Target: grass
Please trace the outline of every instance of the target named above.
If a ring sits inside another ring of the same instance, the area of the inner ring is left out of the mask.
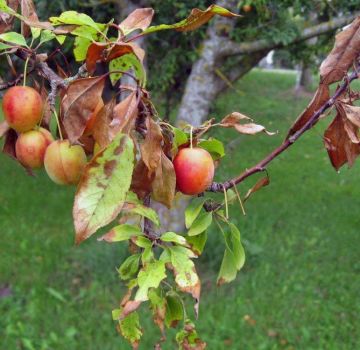
[[[219,288],[215,286],[216,276],[224,249],[220,233],[212,226],[205,254],[199,260],[203,288],[198,330],[211,349],[360,349],[359,328],[360,305],[357,301],[360,292],[359,271],[359,247],[360,169],[358,163],[351,171],[344,169],[338,174],[331,167],[322,143],[321,134],[328,121],[323,121],[268,167],[272,184],[254,195],[246,204],[247,217],[243,217],[237,204],[231,207],[231,216],[237,222],[246,245],[247,262],[235,283]],[[0,349],[88,349],[129,349],[128,345],[116,334],[110,311],[116,306],[123,289],[116,276],[115,268],[121,261],[126,249],[121,245],[107,245],[92,239],[78,247],[74,246],[73,228],[71,220],[71,208],[74,189],[54,186],[42,171],[34,178],[27,177],[19,166],[1,154],[0,162],[0,286],[10,286],[10,296],[0,297]],[[309,101],[309,97],[295,97],[292,92],[295,76],[254,71],[238,83],[237,87],[243,94],[229,91],[216,101],[212,115],[220,117],[235,110],[248,114],[271,130],[279,130],[276,136],[243,137],[230,130],[219,131],[214,135],[227,143],[228,158],[222,164],[217,173],[218,180],[233,176],[258,161],[281,142],[295,117]],[[141,349],[149,349],[160,335],[146,315],[143,325],[145,333]],[[253,178],[240,185],[239,189],[243,193],[257,180]],[[170,335],[163,349],[175,349]],[[144,315],[149,313],[143,308]]]

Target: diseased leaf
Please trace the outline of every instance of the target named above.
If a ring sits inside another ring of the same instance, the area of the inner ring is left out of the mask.
[[[135,301],[144,301],[148,300],[148,293],[150,288],[157,288],[162,280],[166,278],[165,266],[164,262],[157,260],[148,263],[145,267],[141,269],[138,275],[138,282],[139,288],[135,296]]]
[[[328,56],[322,63],[320,67],[321,82],[328,84],[336,82],[342,79],[352,65],[354,61],[360,54],[360,15],[348,27],[335,36],[336,38],[334,47]]]
[[[154,14],[154,10],[151,8],[140,8],[142,9],[137,9],[130,13],[127,18],[120,23],[119,26],[125,35],[126,35],[137,29],[141,30],[145,30],[151,23]]]
[[[16,45],[28,47],[24,36],[16,32],[8,32],[6,33],[0,34],[0,40],[11,43]]]
[[[21,13],[23,17],[32,22],[37,22],[39,21],[34,4],[32,0],[22,0],[20,1],[21,5]],[[27,38],[30,34],[30,29],[29,25],[27,25],[25,21],[21,21],[21,33]]]
[[[311,101],[304,111],[300,114],[288,132],[287,139],[303,127],[315,112],[330,98],[328,85],[320,84]]]
[[[133,175],[131,186],[131,190],[136,193],[139,198],[143,199],[151,192],[152,188],[152,183],[155,176],[154,175],[156,174],[150,174],[148,169],[142,159],[140,159],[136,165],[134,170]]]
[[[149,170],[150,174],[154,173],[158,167],[161,161],[162,150],[162,146],[163,138],[161,129],[159,125],[151,118],[147,118],[146,123],[147,131],[144,142],[140,145],[142,159]]]
[[[249,189],[244,198],[244,202],[254,193],[259,190],[263,187],[267,186],[270,184],[270,180],[268,176],[262,178],[250,189]]]
[[[177,23],[171,25],[163,24],[157,26],[153,26],[144,31],[146,33],[150,33],[162,30],[173,29],[182,32],[195,30],[210,20],[216,15],[227,17],[241,17],[240,15],[233,13],[222,7],[217,5],[212,5],[204,11],[195,8],[190,13],[189,17]]]
[[[206,150],[210,153],[214,160],[220,159],[221,158],[225,156],[225,151],[223,143],[217,139],[211,138],[212,139],[204,140],[202,141],[197,144],[197,146]]]
[[[206,348],[207,344],[199,338],[198,334],[195,328],[195,325],[188,319],[187,319],[184,326],[183,330],[179,331],[176,335],[176,340],[179,346],[179,349],[190,350],[203,350]]]
[[[188,230],[200,213],[203,206],[206,200],[205,198],[194,198],[188,206],[185,211],[185,225]]]
[[[177,234],[173,232],[166,232],[161,235],[160,239],[165,242],[172,242],[178,244],[178,245],[187,246],[187,241],[185,237]]]
[[[208,236],[206,231],[196,236],[187,236],[186,239],[187,241],[190,245],[192,251],[198,256],[200,256],[202,253],[206,243],[207,239]]]
[[[128,240],[133,237],[143,235],[143,233],[139,227],[135,225],[126,224],[122,224],[115,227],[106,234],[99,238],[98,240],[100,241],[104,240],[104,241],[112,243],[113,242],[118,242]]]
[[[242,124],[240,123],[244,120],[249,120],[251,121],[252,119],[238,112],[234,112],[228,115],[221,121],[220,126],[228,128],[233,128],[239,132],[240,133],[250,135],[254,135],[260,132],[263,132],[270,136],[275,134],[275,133],[267,131],[264,126],[258,124],[252,123],[248,123]]]
[[[111,135],[115,135],[119,132],[128,133],[134,128],[137,115],[138,111],[138,100],[136,95],[136,91],[132,91],[127,97],[114,107],[113,115],[113,119],[110,125],[111,129]]]
[[[189,237],[190,236],[195,236],[203,232],[211,225],[212,221],[212,213],[210,212],[204,212],[206,213],[201,213],[194,221],[191,226],[188,232]]]
[[[163,151],[161,154],[161,161],[155,172],[155,177],[152,183],[152,195],[154,200],[166,205],[169,209],[175,196],[176,178],[174,167],[172,162],[166,156]]]
[[[61,106],[63,118],[63,122],[66,132],[71,143],[76,142],[84,132],[88,121],[96,107],[104,89],[105,80],[104,76],[90,78],[78,79],[70,84],[62,101]]]
[[[73,211],[76,235],[76,242],[79,243],[91,236],[97,229],[106,225],[116,218],[123,206],[130,186],[133,168],[134,156],[134,147],[133,142],[127,135],[119,134],[108,147],[97,154],[86,167],[75,196],[75,201]]]
[[[138,271],[141,254],[134,254],[130,256],[121,264],[121,265],[118,270],[120,278],[123,280],[127,280],[134,277]]]
[[[160,329],[162,334],[164,335],[164,326],[166,310],[166,301],[165,297],[161,296],[161,292],[159,290],[151,289],[150,288],[148,295],[150,302],[150,306],[152,310],[154,322],[157,324]]]
[[[106,27],[106,25],[97,23],[89,16],[85,14],[76,12],[77,11],[65,11],[58,17],[50,17],[50,21],[55,25],[60,25],[64,24],[73,25],[80,25],[78,26],[84,25],[94,29],[97,31],[104,31]]]
[[[139,344],[139,342],[143,334],[143,332],[140,326],[139,317],[138,313],[136,312],[131,312],[127,317],[120,321],[119,322],[119,331],[124,338],[128,341],[129,341],[133,348],[133,349],[137,349]]]
[[[113,118],[114,109],[116,102],[115,98],[113,98],[104,106],[100,97],[100,103],[102,103],[102,108],[96,114],[97,106],[88,120],[86,128],[88,128],[88,125],[94,117],[94,124],[92,128],[92,134],[95,140],[101,148],[99,149],[106,147],[112,140],[112,136],[110,132],[110,128],[109,126]]]
[[[172,327],[174,328],[177,326],[178,322],[182,320],[184,316],[184,312],[182,303],[179,297],[179,296],[174,293],[172,293],[166,296],[166,306],[165,323],[168,328]]]

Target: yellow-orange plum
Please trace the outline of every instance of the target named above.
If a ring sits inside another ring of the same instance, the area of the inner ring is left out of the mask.
[[[33,88],[25,86],[14,86],[7,90],[3,98],[3,104],[2,106],[5,118],[10,127],[14,129],[18,132],[25,132],[33,129],[40,120],[43,112],[43,102],[39,93]]]
[[[192,195],[198,194],[206,190],[206,189],[212,182],[214,175],[214,162],[209,152],[201,148],[183,148],[177,154],[173,162],[176,175],[176,182],[178,190],[185,194]]]
[[[55,183],[63,185],[77,184],[79,181],[87,161],[84,149],[78,145],[71,146],[69,140],[57,140],[50,144],[47,149],[45,155],[44,163],[46,171],[49,176]]]
[[[48,146],[53,140],[51,135],[46,129],[40,128],[37,130],[33,130],[20,134],[16,142],[15,148],[16,152],[16,157],[24,166],[32,168],[40,168],[43,166],[45,153]]]

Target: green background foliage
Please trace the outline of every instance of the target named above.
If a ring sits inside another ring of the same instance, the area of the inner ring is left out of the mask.
[[[208,342],[211,349],[326,349],[357,349],[360,345],[356,332],[359,327],[359,284],[355,282],[359,269],[358,254],[360,221],[357,209],[360,205],[359,164],[350,171],[343,169],[339,175],[331,167],[322,143],[322,130],[330,122],[328,118],[307,134],[269,167],[271,182],[270,186],[255,194],[246,204],[247,216],[243,217],[237,204],[231,207],[230,214],[240,229],[247,256],[247,262],[234,283],[218,288],[215,284],[224,249],[221,233],[214,224],[208,233],[209,239],[198,269],[203,283],[203,291],[200,306],[200,321],[196,323],[199,335]],[[130,347],[116,334],[110,310],[118,306],[118,298],[123,292],[116,270],[127,255],[125,245],[97,242],[94,237],[75,248],[71,210],[74,188],[56,187],[41,170],[35,178],[28,177],[14,161],[0,154],[0,287],[10,286],[12,293],[8,296],[0,298],[0,347],[6,349],[126,349]],[[254,163],[282,141],[294,118],[309,101],[310,96],[295,97],[292,92],[295,80],[294,75],[253,71],[235,86],[241,93],[230,91],[216,101],[213,114],[219,118],[234,110],[242,110],[272,131],[279,130],[276,136],[240,136],[231,130],[220,130],[212,135],[225,141],[227,155],[217,173],[217,180],[227,178]],[[140,349],[149,349],[160,335],[150,319],[150,313],[141,311],[143,327],[146,331]],[[173,335],[170,330],[164,349],[174,349]],[[257,179],[250,179],[239,186],[243,194]]]

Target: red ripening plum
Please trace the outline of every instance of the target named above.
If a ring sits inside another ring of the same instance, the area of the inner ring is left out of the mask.
[[[3,102],[2,106],[5,118],[10,127],[14,129],[18,132],[25,132],[33,129],[40,120],[41,120],[43,112],[43,102],[39,93],[33,88],[25,86],[14,86],[7,90],[3,98]]]
[[[209,152],[201,148],[181,148],[173,161],[176,175],[176,181],[178,190],[187,195],[195,195],[204,192],[208,186],[212,183],[214,175],[214,162]]]
[[[62,185],[66,185],[77,184],[79,181],[87,161],[86,155],[84,149],[78,145],[71,146],[69,140],[57,140],[50,144],[47,149],[45,154],[44,163],[46,171],[50,178],[56,183]]]
[[[52,136],[50,132],[42,127],[37,130],[33,130],[25,132],[20,134],[15,144],[16,156],[20,163],[27,167],[33,168],[33,169],[42,167],[44,163],[44,158],[46,150],[49,144],[54,141]]]

